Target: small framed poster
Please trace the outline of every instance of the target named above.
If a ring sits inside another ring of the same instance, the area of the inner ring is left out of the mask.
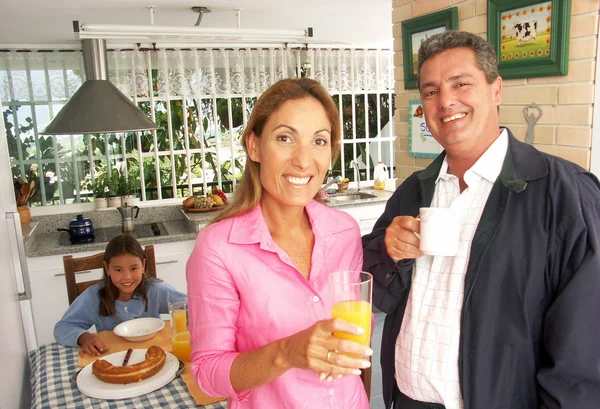
[[[432,35],[440,33],[447,30],[458,30],[458,7],[453,7],[436,12],[406,20],[401,23],[404,70],[404,89],[414,89],[418,88],[417,84],[418,66],[418,51],[422,42]]]
[[[505,79],[568,75],[570,35],[570,18],[571,0],[488,0],[488,40],[496,51],[500,76]]]
[[[409,100],[409,116],[408,120],[409,128],[409,156],[427,158],[435,158],[443,151],[443,147],[434,139],[426,124],[421,100]]]

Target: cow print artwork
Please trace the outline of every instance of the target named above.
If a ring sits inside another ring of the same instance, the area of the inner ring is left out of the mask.
[[[552,38],[552,1],[543,1],[543,0],[533,5],[502,11],[500,14],[500,42],[498,52],[498,56],[501,62],[515,62],[550,57]]]

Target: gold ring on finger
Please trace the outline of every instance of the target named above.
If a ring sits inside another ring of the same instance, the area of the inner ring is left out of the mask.
[[[332,350],[329,350],[327,354],[326,361],[330,363],[332,363],[331,359],[330,361],[331,353],[335,351]]]

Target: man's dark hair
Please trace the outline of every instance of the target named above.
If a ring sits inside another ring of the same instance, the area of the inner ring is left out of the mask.
[[[490,43],[475,34],[461,31],[449,30],[432,36],[423,42],[418,51],[418,67],[417,82],[420,89],[420,74],[422,66],[426,60],[435,55],[444,51],[451,49],[464,47],[473,50],[475,54],[478,67],[485,73],[486,79],[489,84],[493,83],[499,75],[497,59],[496,55]]]

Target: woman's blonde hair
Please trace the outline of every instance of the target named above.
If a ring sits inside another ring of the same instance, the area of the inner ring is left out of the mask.
[[[253,109],[249,120],[242,136],[242,145],[247,156],[246,163],[242,178],[236,190],[232,203],[220,212],[210,223],[215,222],[247,213],[259,203],[262,195],[262,187],[260,179],[260,164],[251,160],[248,154],[248,142],[252,132],[259,138],[261,137],[264,127],[270,117],[284,102],[308,97],[315,98],[323,107],[331,125],[331,149],[332,163],[334,163],[340,150],[340,126],[338,110],[331,96],[319,82],[308,78],[282,79],[271,86],[260,96]]]

